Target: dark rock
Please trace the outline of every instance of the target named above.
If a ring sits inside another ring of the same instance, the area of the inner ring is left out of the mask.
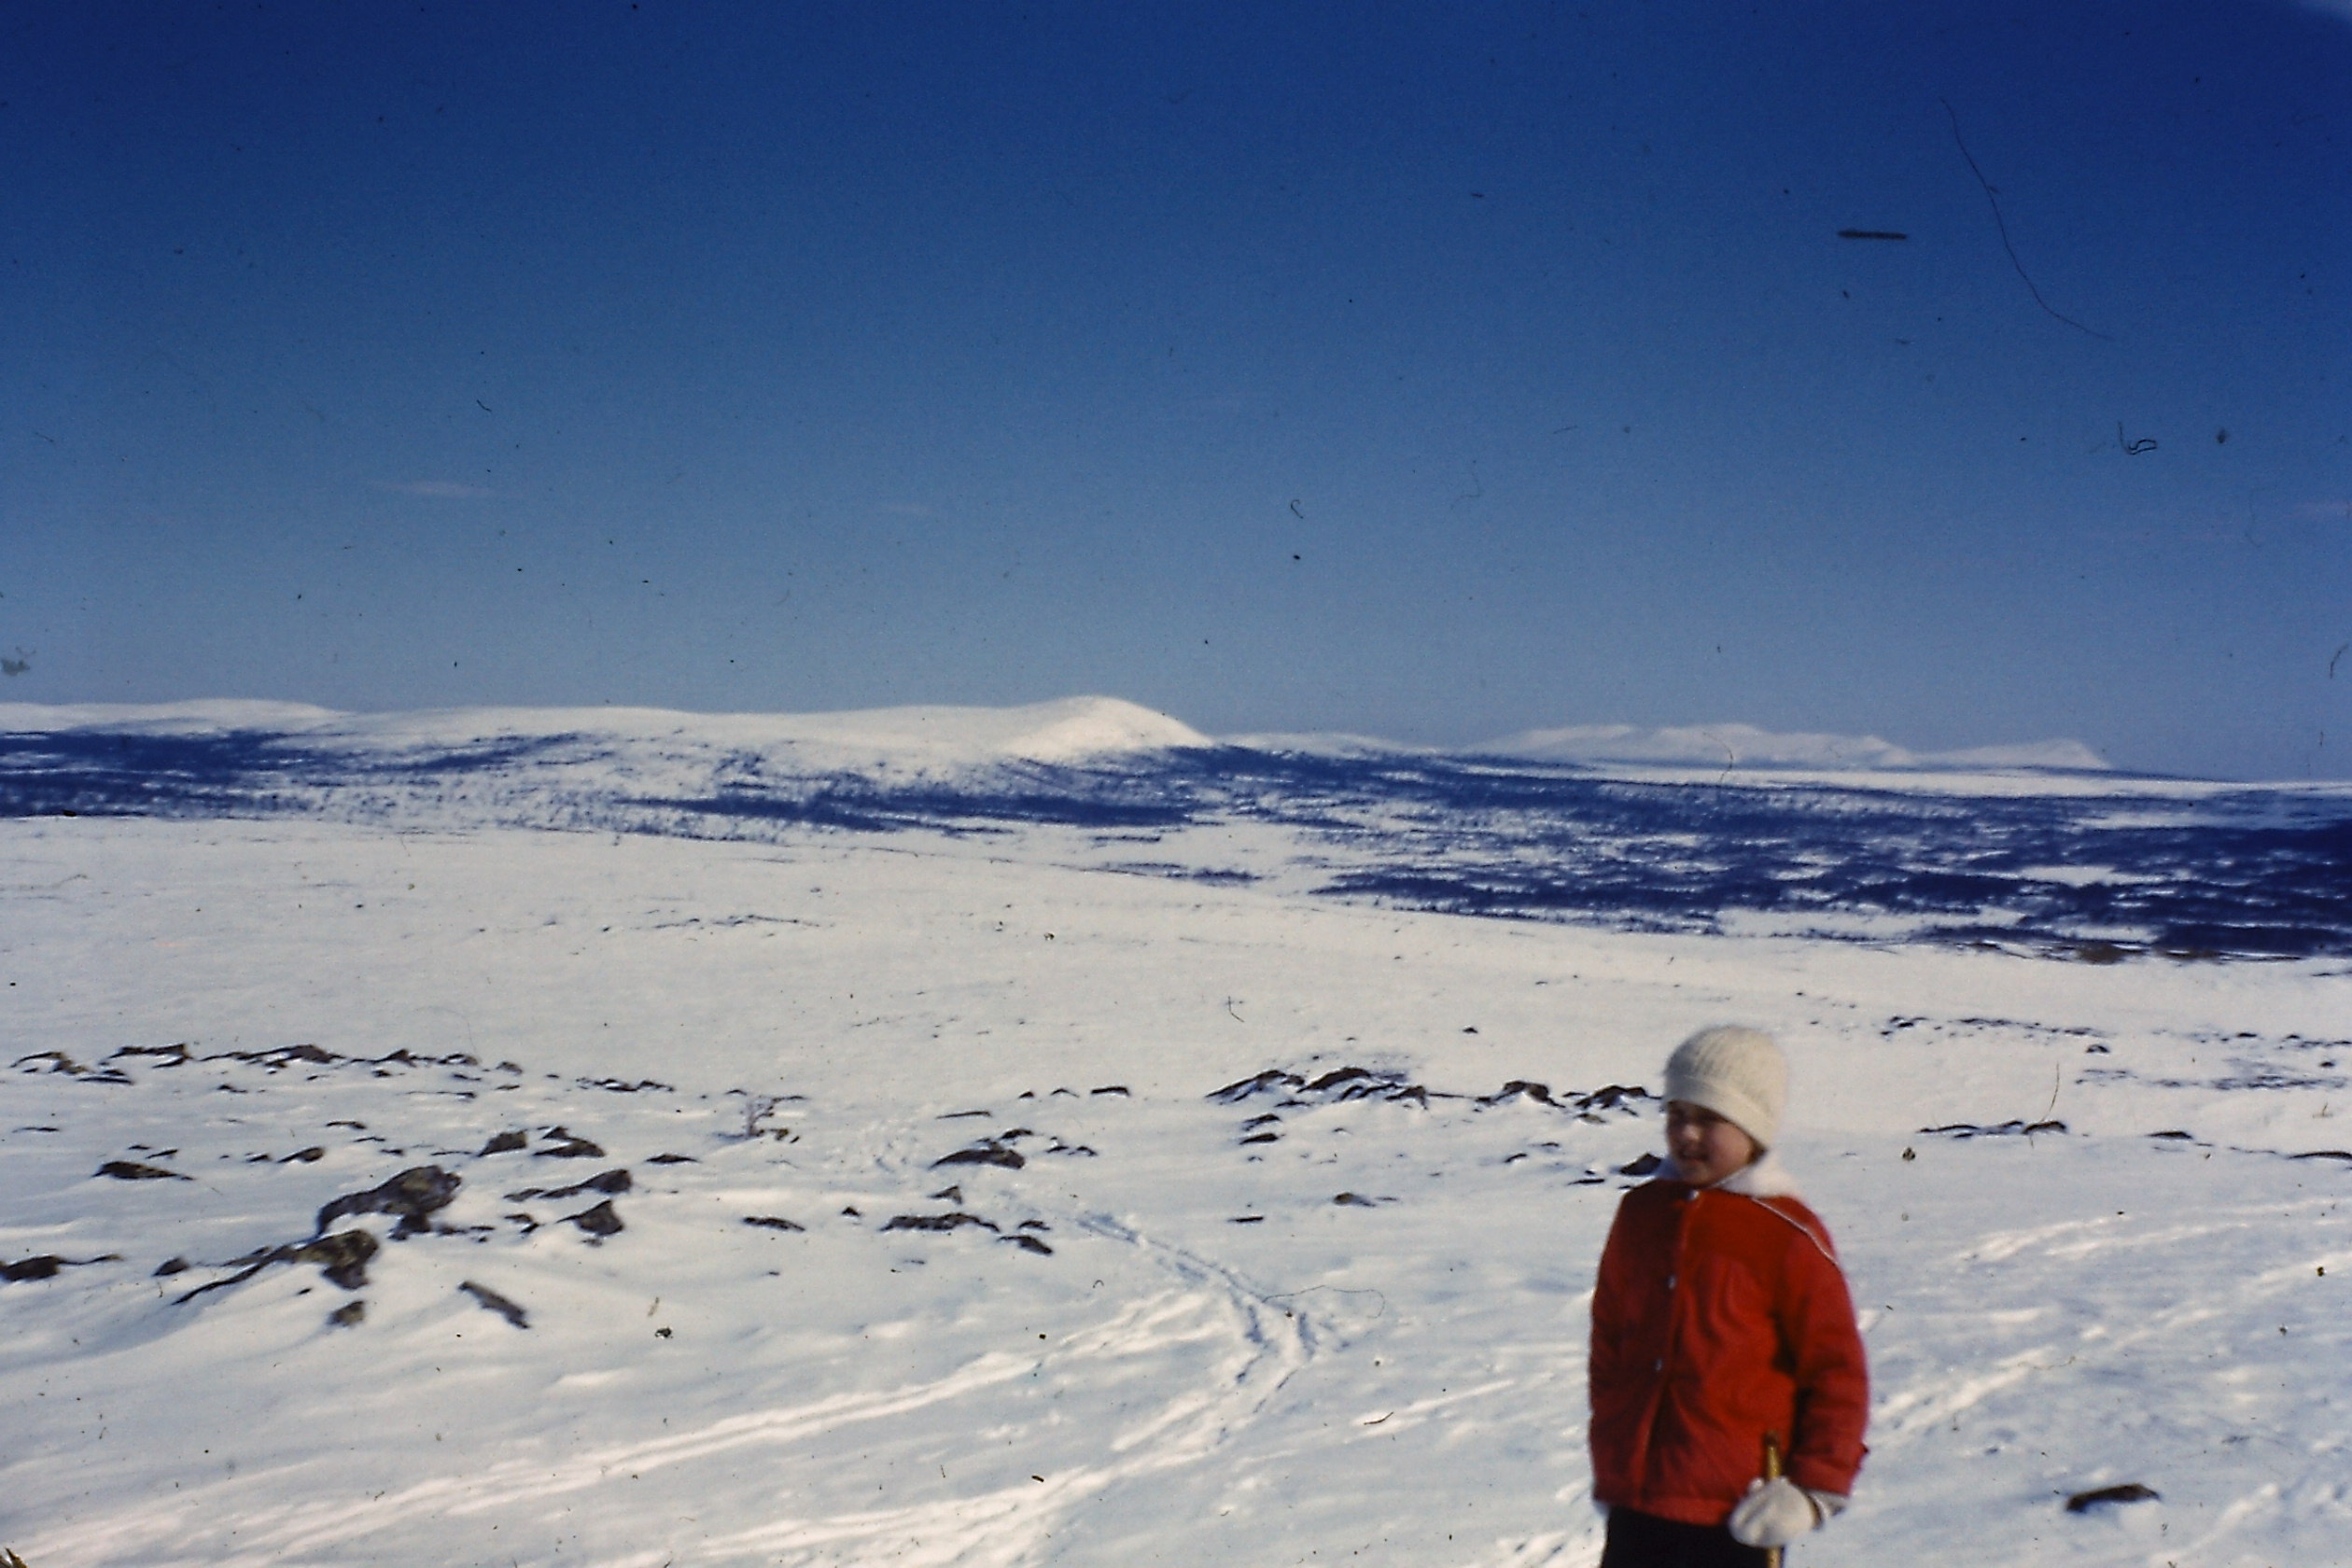
[[[329,1314],[327,1321],[329,1326],[339,1328],[355,1326],[363,1322],[366,1314],[366,1304],[364,1299],[355,1299]]]
[[[467,1053],[452,1053],[438,1057],[420,1057],[404,1048],[399,1048],[378,1058],[361,1058],[371,1065],[389,1064],[411,1067],[421,1066],[451,1066],[480,1067],[479,1059]]]
[[[91,1071],[63,1051],[50,1050],[23,1056],[11,1062],[12,1068],[19,1071],[45,1071],[80,1077]],[[46,1067],[34,1068],[27,1065],[35,1063],[48,1063]]]
[[[153,1065],[161,1067],[175,1067],[182,1065],[193,1059],[188,1046],[184,1043],[159,1046],[125,1046],[111,1054],[109,1060],[126,1057],[156,1058]]]
[[[527,1145],[527,1137],[523,1131],[508,1130],[495,1135],[486,1141],[480,1152],[482,1157],[504,1153],[524,1150]]]
[[[1612,1085],[1575,1098],[1572,1102],[1578,1111],[1590,1114],[1621,1110],[1633,1113],[1638,1108],[1631,1102],[1649,1100],[1654,1098],[1645,1087]]]
[[[535,1157],[576,1158],[581,1157],[603,1158],[606,1151],[591,1141],[572,1134],[563,1126],[555,1126],[545,1135],[549,1144],[535,1151]]]
[[[332,1199],[318,1211],[315,1227],[322,1234],[335,1220],[353,1214],[378,1212],[398,1215],[400,1222],[393,1233],[396,1239],[429,1230],[429,1215],[450,1204],[461,1184],[461,1178],[437,1166],[427,1165],[405,1169],[375,1188]]]
[[[0,1264],[0,1280],[12,1281],[47,1279],[54,1276],[61,1268],[91,1266],[98,1263],[121,1261],[121,1253],[106,1253],[80,1259],[44,1254],[25,1258],[13,1265]]]
[[[355,1228],[326,1236],[294,1248],[278,1250],[289,1261],[320,1265],[327,1280],[346,1290],[357,1290],[366,1284],[366,1266],[380,1247],[372,1233]]]
[[[1533,1081],[1514,1080],[1506,1083],[1496,1094],[1482,1098],[1477,1103],[1484,1105],[1491,1105],[1504,1102],[1521,1096],[1537,1103],[1547,1105],[1556,1105],[1547,1085]]]
[[[1269,1143],[1280,1141],[1280,1134],[1269,1131],[1244,1138],[1240,1141],[1241,1146],[1246,1146]]]
[[[318,1146],[311,1146],[297,1151],[285,1157],[281,1163],[314,1163],[324,1157],[326,1150]]]
[[[156,1268],[152,1277],[160,1278],[172,1276],[185,1271],[191,1267],[188,1259],[183,1256],[175,1256],[167,1260]]]
[[[204,1060],[232,1059],[264,1067],[273,1072],[296,1062],[316,1065],[329,1065],[350,1059],[324,1050],[315,1044],[304,1043],[264,1051],[232,1051],[215,1054]]]
[[[1982,1136],[2033,1135],[2042,1133],[2065,1133],[2068,1126],[2062,1120],[2045,1120],[2029,1123],[2014,1119],[1998,1125],[1952,1124],[1917,1129],[1920,1133],[1950,1136],[1962,1139]]]
[[[1014,1243],[1031,1253],[1042,1255],[1052,1255],[1053,1249],[1042,1239],[1028,1234],[1001,1235],[1000,1240]]]
[[[172,1305],[181,1305],[210,1292],[239,1284],[258,1274],[272,1262],[286,1261],[279,1254],[289,1251],[284,1247],[253,1261],[236,1274],[195,1287],[174,1298]]]
[[[980,1226],[995,1232],[999,1227],[979,1216],[963,1211],[933,1215],[898,1215],[886,1222],[881,1228],[885,1231],[910,1230],[946,1232],[964,1226]]]
[[[197,1287],[174,1299],[174,1305],[183,1304],[203,1295],[244,1282],[273,1264],[305,1262],[320,1265],[329,1281],[349,1291],[360,1288],[366,1283],[365,1266],[379,1249],[373,1234],[356,1229],[318,1238],[306,1243],[281,1245],[233,1261],[246,1265],[238,1273]]]
[[[784,1231],[802,1232],[805,1227],[788,1219],[777,1216],[746,1216],[743,1223],[749,1225]]]
[[[1097,1157],[1097,1151],[1089,1146],[1079,1144],[1070,1144],[1057,1141],[1044,1152],[1049,1155],[1077,1156]]]
[[[2117,1485],[2072,1494],[2066,1499],[2065,1507],[2069,1513],[2082,1513],[2104,1505],[2119,1505],[2161,1499],[2161,1494],[2146,1485],[2135,1482]]]
[[[609,1198],[580,1213],[564,1217],[565,1221],[575,1225],[592,1237],[601,1238],[621,1232],[625,1226]]]
[[[1333,1203],[1339,1206],[1351,1206],[1374,1207],[1377,1200],[1351,1192],[1342,1192],[1335,1197]]]
[[[1131,1098],[1130,1090],[1125,1085],[1111,1085],[1094,1088],[1089,1093],[1094,1096],[1115,1096]]]
[[[631,1172],[624,1168],[617,1168],[576,1183],[553,1189],[525,1189],[506,1195],[507,1200],[520,1202],[541,1198],[550,1199],[568,1197],[587,1191],[609,1196],[628,1192],[634,1187]]]
[[[527,1329],[529,1325],[525,1309],[501,1294],[472,1281],[464,1281],[457,1289],[471,1296],[483,1308],[499,1315],[518,1329]]]
[[[1285,1105],[1314,1102],[1341,1103],[1368,1098],[1427,1106],[1431,1092],[1396,1072],[1345,1067],[1328,1071],[1310,1082],[1296,1074],[1271,1069],[1212,1092],[1208,1098],[1219,1103],[1233,1104],[1264,1093],[1286,1096],[1279,1103]]]
[[[1305,1081],[1299,1076],[1278,1070],[1268,1069],[1251,1077],[1225,1085],[1207,1096],[1213,1101],[1230,1104],[1267,1092],[1286,1092],[1302,1086]]]
[[[96,1175],[129,1181],[169,1179],[185,1181],[190,1179],[183,1175],[153,1165],[134,1161],[117,1160],[106,1162],[97,1169]]]
[[[665,1153],[651,1156],[648,1163],[662,1165],[683,1163],[697,1163],[694,1157],[670,1153]]]
[[[1015,1169],[1022,1169],[1026,1163],[1024,1156],[1015,1150],[990,1141],[955,1152],[933,1162],[933,1168],[957,1165],[991,1165]]]
[[[947,1201],[961,1205],[964,1199],[959,1183],[927,1196],[932,1200]]]
[[[1263,1223],[1265,1217],[1261,1215],[1246,1215],[1228,1218],[1228,1223],[1238,1225],[1252,1225]]]
[[[1663,1162],[1659,1155],[1653,1152],[1645,1153],[1619,1169],[1618,1174],[1636,1177],[1645,1177],[1658,1170]]]

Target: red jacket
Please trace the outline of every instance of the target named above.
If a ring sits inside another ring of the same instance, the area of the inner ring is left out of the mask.
[[[1660,1518],[1706,1526],[1720,1524],[1762,1469],[1765,1434],[1778,1434],[1789,1479],[1808,1491],[1847,1495],[1863,1459],[1868,1401],[1867,1365],[1846,1285],[1827,1230],[1768,1160],[1710,1189],[1693,1188],[1664,1174],[1625,1195],[1604,1248],[1592,1309],[1589,1437],[1597,1499]]]

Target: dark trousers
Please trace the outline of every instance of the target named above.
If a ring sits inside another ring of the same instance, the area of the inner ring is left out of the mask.
[[[1763,1568],[1767,1555],[1764,1549],[1742,1546],[1721,1526],[1708,1527],[1664,1519],[1619,1506],[1611,1508],[1607,1518],[1606,1545],[1600,1568]]]

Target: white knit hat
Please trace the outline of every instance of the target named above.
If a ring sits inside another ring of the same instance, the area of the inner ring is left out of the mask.
[[[1665,1099],[1683,1101],[1708,1109],[1734,1123],[1761,1148],[1775,1143],[1787,1093],[1788,1067],[1773,1038],[1759,1030],[1734,1025],[1702,1029],[1681,1043],[1671,1056],[1665,1070]]]

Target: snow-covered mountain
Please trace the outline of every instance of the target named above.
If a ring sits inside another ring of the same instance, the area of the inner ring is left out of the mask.
[[[1629,725],[1592,725],[1523,731],[1485,743],[1477,750],[1533,761],[1573,763],[1634,763],[1737,768],[1788,768],[1816,770],[1972,770],[2020,768],[2079,771],[2105,771],[2110,764],[2080,741],[2063,739],[1936,752],[1916,752],[1872,735],[1855,736],[1816,733],[1771,733],[1743,722],[1645,729]]]
[[[1059,762],[1210,744],[1204,736],[1167,715],[1113,697],[1082,696],[1013,707],[924,706],[818,714],[710,714],[629,707],[563,708],[479,707],[356,715],[299,704],[210,699],[161,705],[0,705],[0,733],[80,732],[195,736],[265,735],[301,738],[314,747],[377,748],[387,751],[585,737],[648,752],[688,750],[753,756],[779,769],[813,773],[894,769],[931,777],[1008,762]]]
[[[372,714],[345,713],[301,704],[237,700],[201,700],[158,705],[0,705],[0,734],[77,730],[195,735],[265,732],[333,742],[422,746],[589,735],[641,747],[678,746],[755,753],[771,763],[813,772],[900,769],[937,775],[1010,761],[1061,762],[1216,745],[1278,752],[1337,756],[1440,754],[1441,749],[1338,733],[1252,734],[1211,738],[1170,716],[1114,697],[1082,696],[1012,707],[928,706],[813,714],[708,714],[645,708],[464,708]],[[2065,739],[1920,753],[1870,735],[1769,732],[1743,722],[1650,728],[1616,724],[1527,730],[1465,749],[1470,753],[1569,764],[1625,763],[1817,770],[2107,770],[2110,764],[2080,742]]]
[[[147,708],[0,708],[0,815],[309,816],[427,830],[504,826],[762,840],[807,829],[980,832],[1046,822],[1098,834],[1086,856],[1148,866],[1185,858],[1116,847],[1158,837],[1228,844],[1213,872],[1396,906],[1667,930],[1830,932],[1876,940],[1991,941],[2200,952],[2306,954],[2352,944],[2341,852],[2352,786],[2234,787],[2067,768],[2064,746],[1927,759],[1822,736],[1768,736],[1753,730],[1556,732],[1518,758],[1493,745],[1457,755],[1347,736],[1210,737],[1146,707],[1096,696],[1005,709],[913,707],[830,715],[706,715],[632,709],[474,709],[353,716],[287,705],[205,703]],[[1751,749],[1749,765],[1681,761],[1703,735]],[[1577,749],[1645,753],[1628,763],[1559,759]]]

